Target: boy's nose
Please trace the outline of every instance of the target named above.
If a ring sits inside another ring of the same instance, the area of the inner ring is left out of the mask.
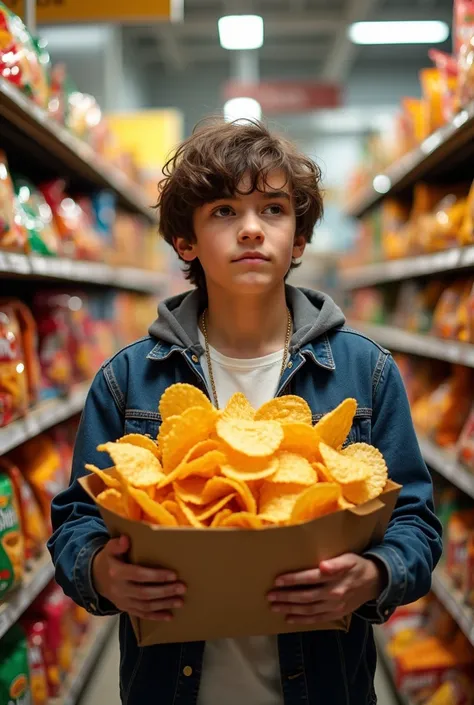
[[[257,241],[263,241],[265,237],[264,233],[258,220],[254,218],[247,218],[242,224],[238,234],[238,238],[239,242],[245,242],[246,240]]]

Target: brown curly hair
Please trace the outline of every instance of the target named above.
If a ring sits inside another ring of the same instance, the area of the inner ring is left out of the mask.
[[[311,241],[314,227],[323,215],[323,201],[321,187],[321,172],[318,166],[287,139],[273,133],[261,122],[252,120],[227,123],[220,119],[213,119],[197,126],[192,135],[181,144],[163,168],[164,179],[158,184],[159,196],[157,206],[160,210],[160,233],[166,242],[175,248],[175,239],[181,236],[191,243],[195,242],[193,215],[196,208],[219,199],[264,189],[270,172],[276,169],[282,170],[287,176],[287,184],[291,189],[296,217],[296,236],[303,235],[307,243]],[[205,292],[206,286],[204,270],[197,259],[185,266],[186,279]],[[250,178],[250,187],[244,192],[238,188],[244,176]]]

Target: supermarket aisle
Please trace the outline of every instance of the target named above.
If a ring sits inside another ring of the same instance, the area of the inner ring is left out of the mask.
[[[113,632],[95,672],[94,677],[84,693],[79,705],[119,705],[118,676],[119,653],[118,640],[118,628]],[[379,705],[399,705],[384,669],[380,666],[376,675],[376,690],[378,697]]]

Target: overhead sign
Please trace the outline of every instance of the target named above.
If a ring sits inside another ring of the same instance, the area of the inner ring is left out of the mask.
[[[80,22],[89,23],[96,22],[119,23],[138,23],[165,20],[178,20],[182,19],[183,0],[37,0],[37,24],[46,24]],[[17,14],[24,17],[24,0],[6,0],[6,5]]]
[[[319,109],[340,107],[342,103],[342,88],[338,84],[303,81],[275,81],[252,84],[234,80],[230,80],[224,84],[223,95],[225,100],[240,97],[247,97],[255,99],[260,103],[263,113],[267,114],[298,113],[308,112]]]

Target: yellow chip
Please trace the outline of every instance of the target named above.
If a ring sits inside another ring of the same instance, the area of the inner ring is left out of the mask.
[[[203,496],[203,492],[207,482],[210,481],[206,478],[200,477],[188,477],[188,478],[174,482],[173,487],[176,497],[179,496],[182,501],[189,504],[202,505],[208,504],[210,500],[206,500]]]
[[[212,450],[205,454],[192,460],[186,460],[187,456],[179,466],[172,471],[159,483],[158,488],[161,489],[178,480],[183,480],[194,475],[204,478],[209,479],[220,472],[221,465],[226,462],[226,456],[220,451],[216,450]]]
[[[255,417],[255,409],[252,407],[244,394],[238,392],[231,397],[223,411],[221,417],[229,419],[229,418],[247,420],[253,420]]]
[[[256,413],[255,420],[276,420],[282,423],[304,423],[312,426],[312,413],[310,408],[306,401],[300,397],[292,395],[285,395],[287,396],[278,397],[269,401],[261,406]]]
[[[163,507],[167,511],[174,516],[179,526],[191,526],[190,522],[180,508],[176,500],[168,499],[161,503]]]
[[[227,507],[220,511],[214,516],[210,525],[211,528],[216,528],[220,526],[222,521],[233,514],[233,510]]]
[[[356,506],[353,502],[347,501],[344,496],[340,496],[338,500],[338,504],[339,508],[343,510],[353,508]]]
[[[118,490],[122,487],[118,476],[114,468],[105,471],[98,468],[94,465],[90,464],[86,464],[84,468],[100,477],[106,486]]]
[[[176,497],[176,501],[180,510],[185,518],[189,525],[195,528],[205,528],[205,524],[201,521],[197,519],[194,511],[184,502],[178,497]]]
[[[223,528],[232,528],[255,529],[261,529],[264,525],[262,519],[254,514],[246,512],[239,512],[235,513],[232,513],[220,520],[219,526]]]
[[[296,502],[298,498],[305,489],[305,488],[297,484],[278,484],[267,482],[262,487],[260,493],[259,517],[263,520],[276,524],[283,524],[289,520]]]
[[[318,483],[301,494],[295,503],[291,514],[290,523],[297,523],[310,521],[335,511],[339,510],[339,500],[341,496],[341,489],[339,485],[335,483]]]
[[[147,449],[127,443],[116,443],[108,442],[97,447],[97,450],[107,452],[113,460],[117,472],[123,481],[138,488],[144,488],[156,485],[164,476],[159,460]]]
[[[327,414],[316,424],[315,429],[320,437],[321,441],[325,443],[334,449],[339,449],[345,441],[350,431],[357,408],[357,404],[356,399],[348,398],[332,411]]]
[[[139,434],[129,434],[117,440],[118,443],[127,443],[135,446],[144,448],[150,451],[155,457],[159,458],[159,450],[157,445],[155,441],[149,437]]]
[[[348,457],[328,446],[324,443],[320,443],[320,451],[326,466],[330,474],[336,482],[344,485],[365,480],[371,475],[371,467],[364,461],[359,460],[354,457]]]
[[[196,513],[196,517],[198,521],[204,522],[216,514],[230,503],[236,496],[235,493],[222,497],[210,504],[201,511]],[[192,507],[190,511],[195,511]]]
[[[283,425],[284,438],[280,446],[280,450],[300,455],[306,458],[312,462],[321,460],[319,449],[320,438],[313,427],[301,422],[290,422]]]
[[[371,468],[371,474],[365,480],[352,482],[344,486],[343,492],[346,499],[356,504],[361,504],[376,498],[383,492],[388,479],[388,469],[382,454],[379,450],[372,446],[362,443],[356,443],[348,447],[340,453],[346,458],[356,461],[362,461]]]
[[[100,493],[96,498],[97,503],[104,508],[127,519],[127,514],[123,496],[117,489],[109,488]]]
[[[164,442],[167,437],[177,421],[179,420],[180,416],[177,415],[169,417],[161,423],[158,434],[157,439],[157,444],[160,452],[162,452]]]
[[[194,407],[201,408],[208,411],[213,408],[211,403],[205,394],[193,385],[177,383],[171,386],[165,391],[161,397],[159,404],[159,412],[163,420],[175,415],[180,415],[187,410]]]
[[[207,481],[202,495],[206,504],[210,503],[232,491],[236,491],[236,498],[244,510],[252,514],[256,514],[257,510],[257,503],[251,491],[245,482],[241,482],[237,480],[225,477],[215,477]]]
[[[317,462],[312,464],[313,469],[315,470],[318,476],[318,480],[321,482],[334,482],[334,479],[331,475],[329,471],[324,464],[325,463]]]
[[[272,421],[250,421],[246,420],[221,418],[217,421],[216,430],[219,437],[232,449],[244,455],[257,458],[271,456],[278,448],[283,438],[283,431],[281,426],[278,422]]]
[[[274,456],[267,458],[260,459],[250,458],[242,454],[229,450],[226,454],[227,458],[224,464],[221,465],[220,469],[223,475],[232,479],[245,482],[261,480],[268,478],[274,474],[278,469],[278,459]]]
[[[143,511],[145,521],[155,524],[165,526],[177,526],[177,521],[175,517],[160,504],[151,499],[144,491],[133,487],[129,487],[128,491],[131,496],[137,503]]]
[[[279,465],[277,472],[272,476],[271,481],[275,483],[291,483],[306,486],[310,486],[318,482],[318,475],[307,459],[297,454],[283,451],[277,454]]]
[[[208,408],[192,407],[183,412],[163,442],[163,465],[165,473],[169,473],[179,465],[187,454],[198,442],[202,441],[209,440],[209,436],[214,427],[217,416],[217,411],[209,404]]]

